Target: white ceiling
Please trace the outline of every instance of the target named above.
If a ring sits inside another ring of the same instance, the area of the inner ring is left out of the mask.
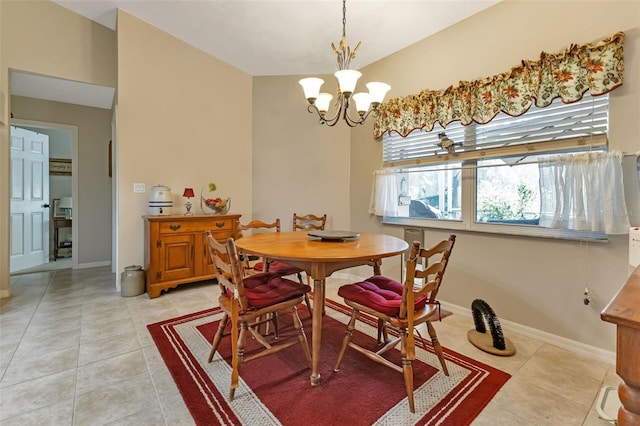
[[[70,0],[53,0],[58,4],[114,30],[116,26],[116,10],[120,9],[253,76],[280,75],[310,75],[334,73],[336,59],[330,43],[338,44],[342,35],[342,0]],[[400,50],[477,13],[502,0],[349,0],[346,5],[346,33],[348,44],[353,48],[361,40],[363,42],[351,67],[358,69]]]

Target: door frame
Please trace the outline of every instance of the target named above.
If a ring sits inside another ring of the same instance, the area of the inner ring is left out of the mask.
[[[76,220],[79,216],[78,201],[78,147],[78,127],[74,125],[68,125],[64,124],[30,120],[14,118],[10,118],[10,126],[60,130],[69,131],[72,136],[73,145],[72,152],[72,193],[73,205],[72,238],[72,268],[77,270],[79,266],[78,259],[78,221]],[[9,203],[8,209],[11,208]],[[50,251],[53,249],[50,247]]]

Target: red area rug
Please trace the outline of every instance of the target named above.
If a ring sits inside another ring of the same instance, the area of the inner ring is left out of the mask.
[[[310,370],[299,345],[243,365],[240,375],[241,380],[233,401],[228,401],[230,377],[230,338],[224,339],[212,363],[207,363],[211,340],[222,314],[218,308],[208,310],[148,325],[149,330],[196,423],[200,425],[302,425],[456,425],[469,425],[509,378],[508,374],[445,348],[449,378],[441,372],[439,363],[430,346],[418,336],[417,359],[414,363],[414,378],[416,414],[410,414],[402,375],[370,360],[353,350],[348,350],[338,373],[333,371],[350,311],[342,305],[327,299],[327,313],[324,319],[320,367],[321,385],[312,388],[309,383]],[[358,322],[354,340],[375,345],[376,326],[372,318],[364,317],[366,323]],[[283,315],[279,325],[281,340],[293,336],[291,322]],[[311,343],[311,322],[305,305],[297,309],[303,321],[307,336]],[[247,353],[257,348],[256,342],[247,342]],[[394,355],[399,359],[400,354],[397,349]]]

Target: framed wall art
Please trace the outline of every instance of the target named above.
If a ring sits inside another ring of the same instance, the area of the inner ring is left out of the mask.
[[[49,174],[59,176],[72,176],[72,159],[49,158]]]
[[[60,208],[60,201],[62,201],[58,198],[56,198],[51,201],[53,201],[52,206],[53,210],[53,217],[56,218],[64,218],[65,216],[65,210]]]

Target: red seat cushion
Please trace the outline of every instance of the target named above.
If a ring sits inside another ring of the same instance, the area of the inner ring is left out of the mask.
[[[302,269],[292,266],[280,261],[274,260],[269,263],[269,272],[273,272],[282,275],[287,275],[296,274],[302,272]],[[259,262],[254,265],[253,269],[257,271],[263,271],[263,262]]]
[[[290,280],[286,279],[275,273],[268,272],[254,275],[244,278],[245,295],[248,299],[249,305],[258,308],[267,306],[302,296],[311,289],[309,286]]]
[[[400,307],[402,300],[403,285],[385,276],[376,275],[369,278],[364,281],[352,284],[344,285],[339,288],[338,295],[347,300],[350,300],[367,307],[390,316],[398,316],[400,311]],[[423,296],[414,301],[415,310],[423,308],[427,300],[427,296]]]

